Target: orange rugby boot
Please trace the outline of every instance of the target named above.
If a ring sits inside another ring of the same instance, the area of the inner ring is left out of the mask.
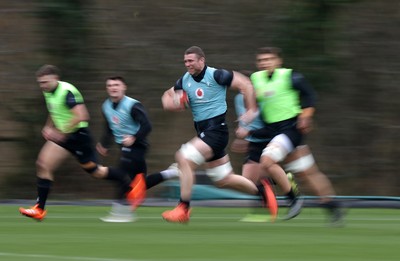
[[[164,219],[169,222],[183,223],[187,223],[189,221],[190,217],[191,209],[186,208],[186,207],[184,204],[180,203],[172,210],[164,211],[162,214],[163,219]]]
[[[127,193],[127,197],[128,203],[129,201],[132,206],[134,210],[135,209],[141,204],[142,204],[146,196],[146,188],[147,190],[145,177],[143,173],[138,173],[132,181],[130,185],[131,189],[132,190]]]
[[[264,188],[265,197],[266,203],[265,201],[266,206],[269,210],[271,215],[271,222],[274,222],[276,219],[278,215],[278,204],[276,198],[276,197],[270,184],[267,180],[263,179],[261,182]]]
[[[21,214],[31,218],[35,219],[39,221],[42,221],[45,217],[47,213],[47,211],[42,209],[38,207],[38,204],[36,204],[36,205],[30,208],[19,208],[19,211]]]

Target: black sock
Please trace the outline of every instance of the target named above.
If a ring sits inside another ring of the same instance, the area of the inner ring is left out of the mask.
[[[184,205],[188,210],[190,206],[190,201],[186,201],[182,200],[182,199],[181,197],[179,203]]]
[[[329,210],[329,211],[333,211],[335,209],[339,208],[340,206],[339,202],[334,200],[330,200],[328,201],[324,203],[323,202],[323,206]]]
[[[290,190],[286,195],[290,200],[293,200],[297,197],[292,188]]]
[[[37,191],[38,195],[37,202],[39,208],[44,209],[50,189],[52,185],[53,181],[52,181],[48,179],[37,178]]]
[[[109,167],[108,170],[108,175],[106,179],[110,180],[114,180],[118,181],[118,184],[122,193],[124,193],[124,194],[130,191],[131,189],[130,185],[131,181],[130,177],[123,171],[117,168],[111,167]]]
[[[149,189],[154,186],[155,186],[164,181],[164,179],[161,173],[156,173],[146,176],[146,188]]]
[[[260,184],[256,186],[263,201],[265,202],[267,201],[265,193],[265,189],[263,185],[261,184]]]

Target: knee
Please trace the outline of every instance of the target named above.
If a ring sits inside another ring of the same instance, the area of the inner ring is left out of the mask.
[[[180,165],[185,164],[187,160],[186,159],[180,151],[177,151],[175,154],[175,161]]]
[[[103,179],[104,177],[99,171],[95,171],[91,173],[90,172],[90,176],[93,178],[98,179]]]
[[[198,166],[203,164],[206,160],[204,156],[202,154],[194,145],[190,143],[185,143],[187,144],[183,144],[179,150],[175,155],[175,157],[178,163],[191,161],[192,162]]]
[[[36,167],[38,171],[43,171],[47,169],[48,169],[44,162],[40,159],[40,158],[36,160]]]
[[[226,177],[221,180],[215,181],[214,180],[214,185],[218,188],[224,189],[222,188],[227,188],[228,186],[229,180],[228,182],[229,177]]]
[[[47,179],[51,178],[52,174],[52,170],[50,166],[44,161],[39,158],[38,160],[37,158],[36,164],[37,176],[41,178]]]
[[[277,163],[269,157],[267,156],[263,156],[260,161],[260,163],[263,169],[267,170],[272,166]]]

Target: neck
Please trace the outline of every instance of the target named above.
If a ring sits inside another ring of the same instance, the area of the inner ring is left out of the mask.
[[[124,97],[110,97],[110,100],[114,103],[119,103],[122,99]]]

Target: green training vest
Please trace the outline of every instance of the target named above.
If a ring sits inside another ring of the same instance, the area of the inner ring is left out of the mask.
[[[70,121],[73,117],[73,113],[69,110],[71,109],[66,105],[66,98],[68,91],[72,92],[75,97],[77,103],[83,103],[83,97],[76,87],[66,82],[59,81],[59,84],[54,92],[43,92],[48,110],[50,114],[52,120],[54,124],[57,129],[64,133],[73,132],[80,128],[88,127],[88,122],[84,121],[77,124],[73,130],[68,130],[66,129]]]
[[[299,92],[292,87],[292,83],[291,76],[292,70],[281,68],[275,70],[271,78],[269,78],[266,71],[260,71],[256,72],[251,75],[251,80],[256,92],[256,98],[264,121],[268,123],[273,123],[296,117],[301,111]]]

